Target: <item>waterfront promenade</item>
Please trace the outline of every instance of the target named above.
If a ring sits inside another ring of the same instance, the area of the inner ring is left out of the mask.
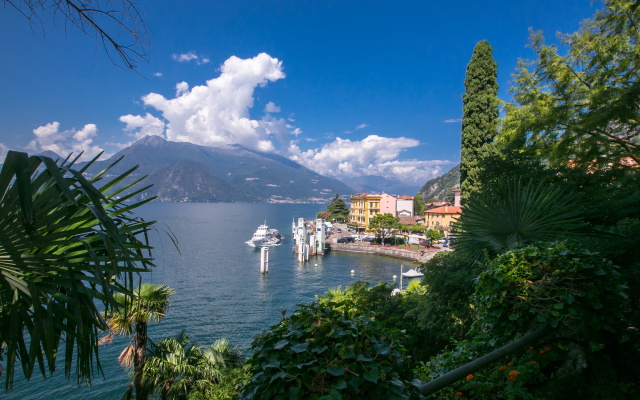
[[[330,243],[331,249],[333,251],[343,251],[361,253],[375,254],[409,260],[419,263],[424,263],[431,259],[440,251],[448,251],[442,249],[426,251],[424,252],[410,250],[397,247],[386,247],[357,243]]]

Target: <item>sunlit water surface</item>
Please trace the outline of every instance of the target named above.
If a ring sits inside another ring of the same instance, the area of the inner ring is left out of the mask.
[[[215,204],[193,203],[149,203],[137,214],[146,219],[157,220],[158,232],[151,235],[157,267],[153,272],[143,276],[143,282],[164,283],[176,290],[166,317],[160,324],[150,323],[149,336],[153,339],[173,336],[184,327],[194,340],[209,344],[219,338],[225,338],[247,350],[256,334],[276,323],[280,317],[280,306],[291,312],[297,304],[311,302],[316,294],[321,294],[333,287],[344,286],[359,280],[375,283],[382,281],[392,283],[394,274],[399,275],[401,265],[409,262],[385,257],[355,253],[333,252],[323,257],[314,257],[306,264],[299,264],[292,253],[291,224],[293,217],[311,218],[324,209],[323,205],[299,204]],[[89,389],[85,383],[79,388],[74,381],[65,381],[62,364],[54,375],[45,380],[36,375],[27,383],[22,377],[21,369],[17,369],[13,393],[6,397],[13,399],[120,399],[131,379],[116,360],[121,350],[129,344],[129,338],[119,337],[99,351],[104,375],[96,374]],[[278,229],[285,237],[281,246],[270,248],[268,275],[262,276],[259,271],[260,251],[244,244],[265,220],[270,227]],[[170,229],[178,239],[181,256],[165,233]]]

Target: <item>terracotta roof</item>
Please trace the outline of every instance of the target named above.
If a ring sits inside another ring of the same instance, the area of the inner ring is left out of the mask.
[[[413,198],[414,197],[410,197],[408,196],[404,195],[402,196],[397,198],[399,199],[408,200],[412,200]]]
[[[461,212],[461,207],[451,206],[444,206],[425,211],[425,213],[442,214],[460,214]]]
[[[399,223],[403,225],[412,225],[416,224],[419,217],[417,216],[412,216],[414,217],[408,216],[400,216],[399,219]],[[422,219],[424,218],[419,218]]]
[[[449,205],[450,207],[451,203],[449,202],[444,201],[440,202],[433,202],[427,203],[424,205],[429,206],[437,206],[435,207]]]

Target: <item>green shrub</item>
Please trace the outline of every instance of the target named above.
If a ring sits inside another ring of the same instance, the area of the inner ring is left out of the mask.
[[[385,237],[384,240],[384,244],[387,245],[403,245],[405,242],[405,238],[396,237],[398,238],[390,237]],[[373,244],[381,244],[382,242],[382,238],[375,238],[370,242]]]
[[[402,399],[419,398],[417,386],[419,381],[411,381],[412,374],[405,361],[404,334],[398,330],[387,328],[375,319],[375,314],[359,311],[354,303],[348,300],[337,303],[328,300],[300,306],[295,313],[256,338],[252,345],[253,355],[250,360],[252,377],[241,393],[239,399],[320,399],[324,400],[339,399]]]
[[[506,251],[490,262],[485,272],[480,275],[475,295],[478,308],[478,320],[475,331],[488,338],[500,338],[502,342],[507,342],[520,335],[546,324],[558,329],[557,333],[581,340],[589,340],[593,349],[601,347],[603,331],[621,334],[628,329],[623,311],[627,296],[619,279],[618,267],[597,253],[591,252],[576,245],[564,242],[551,243],[537,243],[518,250]]]

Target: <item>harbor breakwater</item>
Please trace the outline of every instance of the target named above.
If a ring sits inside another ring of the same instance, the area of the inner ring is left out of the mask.
[[[348,243],[330,243],[331,249],[333,251],[341,251],[361,253],[375,254],[409,260],[419,263],[424,263],[431,259],[439,252],[445,250],[435,250],[427,251],[423,253],[394,247],[385,247],[366,244]]]

